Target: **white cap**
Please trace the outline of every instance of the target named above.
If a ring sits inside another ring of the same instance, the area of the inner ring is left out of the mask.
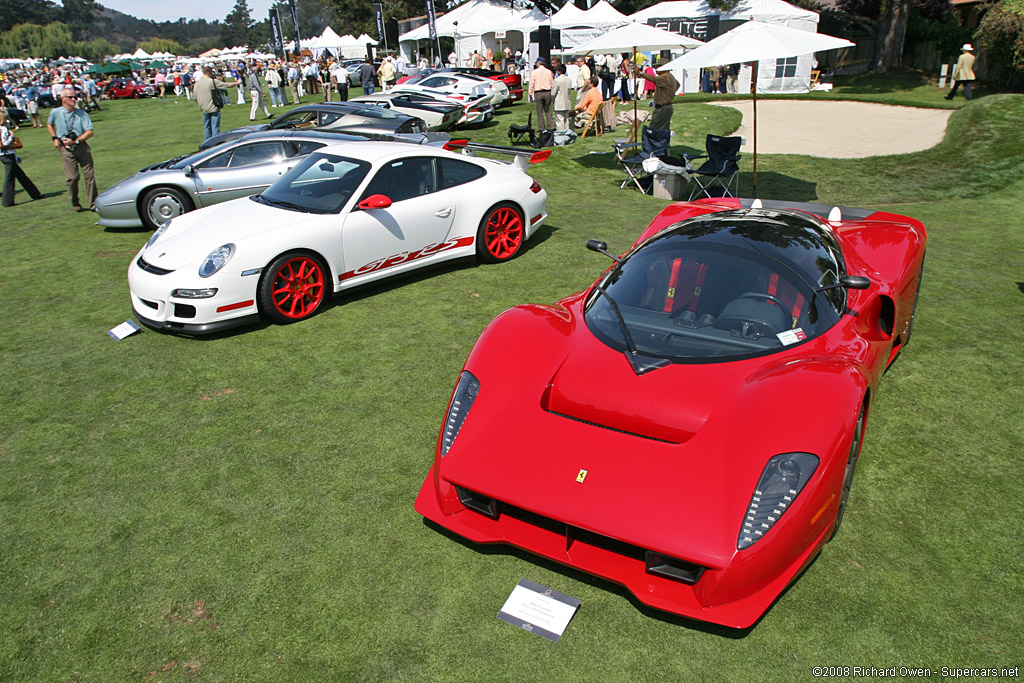
[[[962,48],[963,51],[972,51],[974,50],[973,46],[969,43],[965,43]]]

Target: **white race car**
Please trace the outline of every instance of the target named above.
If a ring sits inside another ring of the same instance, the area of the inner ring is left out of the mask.
[[[439,91],[467,96],[479,96],[483,94],[489,94],[491,98],[489,103],[496,108],[511,97],[507,86],[502,82],[489,79],[474,75],[454,72],[438,72],[427,76],[421,80],[414,78],[395,86],[391,92],[404,92],[408,91],[421,92]]]
[[[474,256],[489,263],[512,259],[546,218],[546,192],[525,172],[529,163],[541,162],[551,153],[459,142],[442,149],[392,142],[331,145],[309,155],[261,194],[190,212],[163,224],[134,258],[127,272],[133,311],[143,325],[156,329],[199,335],[260,320],[290,324],[318,313],[331,293],[450,259]],[[512,155],[512,162],[475,156],[479,152]]]

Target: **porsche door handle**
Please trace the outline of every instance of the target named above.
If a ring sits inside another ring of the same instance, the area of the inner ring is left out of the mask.
[[[441,218],[446,218],[450,216],[452,212],[452,207],[446,207],[435,211],[434,216]]]

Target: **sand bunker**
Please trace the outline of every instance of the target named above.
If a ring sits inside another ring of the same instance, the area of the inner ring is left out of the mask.
[[[943,139],[946,126],[952,110],[927,109],[845,101],[758,100],[758,141],[757,150],[759,154],[798,154],[829,158],[859,158],[915,152],[933,147]],[[734,134],[746,138],[742,152],[753,152],[753,136],[751,125],[753,114],[752,101],[713,103],[717,106],[733,107],[743,114],[743,123]]]

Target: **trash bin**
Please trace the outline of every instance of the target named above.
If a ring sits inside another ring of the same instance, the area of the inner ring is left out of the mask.
[[[655,173],[653,183],[653,195],[655,198],[671,200],[675,201],[680,199],[685,188],[686,184],[683,176],[677,173]]]

